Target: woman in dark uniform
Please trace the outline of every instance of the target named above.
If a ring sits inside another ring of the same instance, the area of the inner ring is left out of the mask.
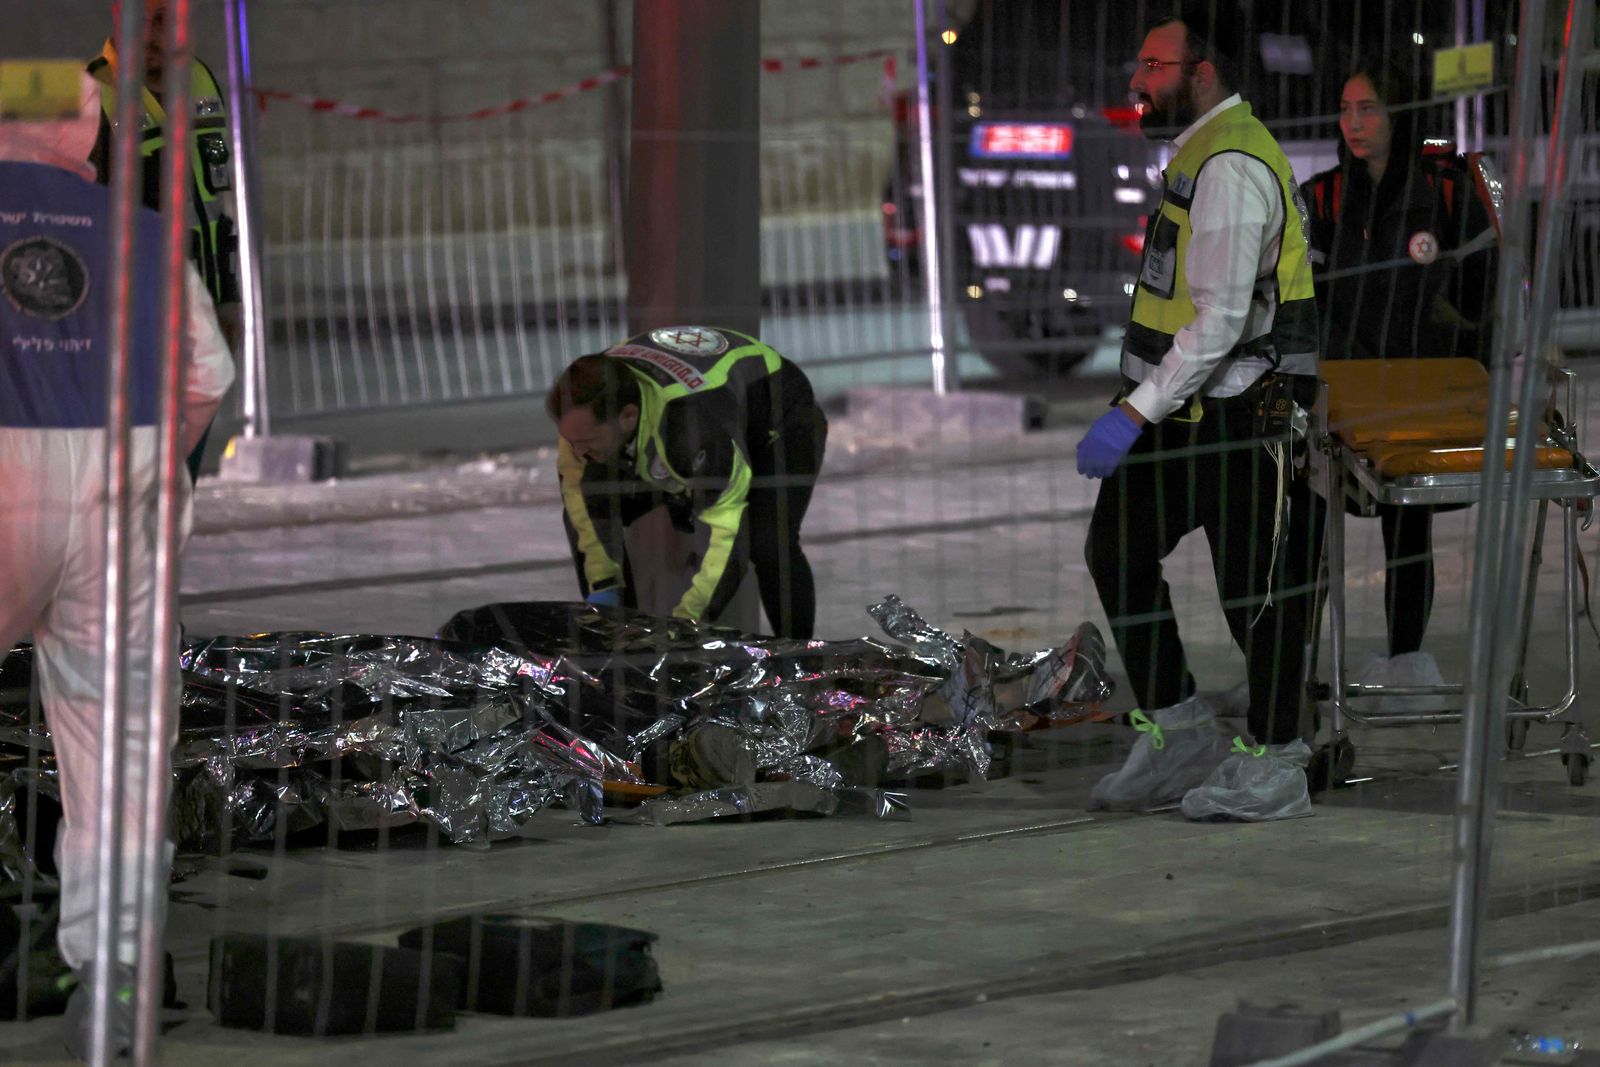
[[[1301,189],[1307,209],[1324,359],[1469,357],[1487,361],[1495,268],[1494,234],[1488,210],[1478,198],[1472,176],[1454,155],[1424,152],[1415,84],[1390,64],[1359,63],[1343,87],[1339,103],[1339,166],[1314,176]],[[1431,608],[1434,581],[1430,508],[1379,506],[1386,560],[1385,604],[1390,658],[1420,652]],[[1428,663],[1420,674],[1437,676],[1437,668]],[[1405,680],[1421,680],[1413,670]]]

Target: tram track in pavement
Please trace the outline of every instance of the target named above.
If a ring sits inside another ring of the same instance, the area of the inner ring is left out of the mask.
[[[421,584],[555,570],[571,570],[571,558],[566,557],[510,561],[376,575],[343,577],[223,589],[207,589],[180,595],[181,606],[194,606],[383,587]],[[923,522],[807,534],[806,545],[818,546],[872,539],[959,533],[1003,527],[1086,520],[1092,512],[1092,508],[1065,508],[1036,510],[970,519]]]
[[[867,996],[815,1002],[788,1009],[762,1011],[759,1017],[691,1026],[614,1040],[592,1039],[583,1043],[582,1062],[599,1067],[701,1052],[755,1042],[800,1038],[879,1023],[929,1016],[1020,997],[1110,988],[1228,964],[1289,957],[1394,935],[1447,927],[1451,915],[1449,902],[1380,910],[1366,915],[1279,926],[1239,936],[1178,939],[1150,949],[1065,965],[1058,956],[1035,958],[1008,973]],[[1488,920],[1521,917],[1600,898],[1600,877],[1572,877],[1492,893],[1488,905]],[[488,1067],[554,1067],[572,1062],[572,1048],[530,1056],[522,1053],[497,1058],[490,1049],[478,1062]]]

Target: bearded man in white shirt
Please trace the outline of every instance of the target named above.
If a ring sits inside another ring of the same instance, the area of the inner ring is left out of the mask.
[[[1234,89],[1238,79],[1228,54],[1246,39],[1229,0],[1216,0],[1155,24],[1138,53],[1130,89],[1139,97],[1145,135],[1173,141],[1161,207],[1150,217],[1141,270],[1122,351],[1123,390],[1077,446],[1079,473],[1103,480],[1085,545],[1087,561],[1137,699],[1148,712],[1133,714],[1142,734],[1126,766],[1094,787],[1094,806],[1137,809],[1179,801],[1191,817],[1275,818],[1310,812],[1303,767],[1309,752],[1301,738],[1305,648],[1311,623],[1311,496],[1295,469],[1292,428],[1296,404],[1309,409],[1315,389],[1317,330],[1305,222],[1294,177],[1282,150]],[[1205,529],[1229,631],[1245,655],[1249,684],[1249,737],[1229,738],[1197,691],[1180,640],[1161,563],[1184,534]]]

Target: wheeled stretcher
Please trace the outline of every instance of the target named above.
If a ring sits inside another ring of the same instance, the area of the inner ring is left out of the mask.
[[[1309,427],[1311,483],[1327,504],[1323,562],[1330,642],[1329,683],[1317,680],[1317,640],[1312,639],[1309,692],[1330,705],[1332,736],[1323,753],[1331,785],[1348,777],[1354,754],[1347,735],[1349,725],[1390,726],[1460,722],[1463,685],[1386,686],[1351,683],[1346,672],[1345,536],[1346,500],[1359,515],[1374,516],[1378,505],[1415,506],[1476,503],[1480,496],[1488,390],[1487,374],[1477,361],[1465,359],[1333,360],[1321,366],[1322,387]],[[1592,514],[1589,501],[1600,492],[1600,474],[1579,452],[1575,427],[1561,413],[1574,411],[1574,373],[1554,368],[1530,495],[1538,507],[1525,598],[1521,607],[1517,665],[1507,717],[1508,746],[1521,749],[1530,722],[1562,722],[1559,752],[1573,785],[1586,779],[1592,749],[1578,712],[1579,514],[1586,529]],[[1525,670],[1543,536],[1551,503],[1560,509],[1563,533],[1561,553],[1566,674],[1565,691],[1550,703],[1532,704]],[[1406,703],[1428,710],[1389,711],[1374,706],[1374,697],[1427,698]]]

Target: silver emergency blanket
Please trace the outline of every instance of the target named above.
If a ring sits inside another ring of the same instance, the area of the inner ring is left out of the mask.
[[[457,614],[434,638],[289,632],[186,641],[182,651],[183,686],[175,757],[174,829],[182,848],[200,851],[316,834],[426,824],[456,844],[477,848],[521,832],[535,812],[560,804],[592,823],[616,816],[648,825],[774,811],[907,817],[904,796],[878,786],[932,771],[982,777],[990,763],[985,735],[1062,709],[1099,703],[1111,693],[1100,636],[1086,623],[1063,648],[1024,655],[1005,653],[969,634],[957,641],[892,596],[868,609],[893,640],[791,641],[625,611],[563,602],[500,603]],[[27,701],[32,649],[15,649],[0,672],[0,868],[17,877],[25,861],[14,815],[21,784],[53,777],[47,730]],[[682,788],[624,807],[617,802],[664,782],[659,753],[708,724],[732,729],[753,756],[758,779],[692,792]],[[994,695],[1008,685],[1019,695],[1003,712]]]

